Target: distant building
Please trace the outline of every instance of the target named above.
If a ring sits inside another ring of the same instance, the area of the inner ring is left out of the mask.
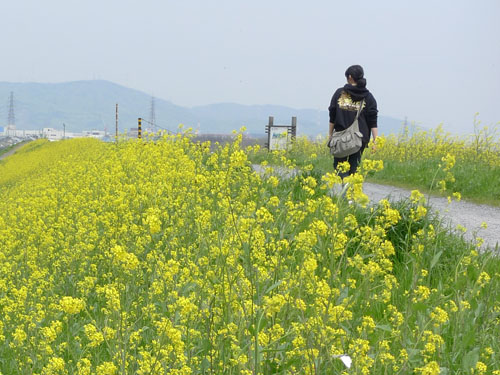
[[[6,128],[0,127],[0,136],[2,137],[19,138],[30,138],[28,139],[38,138],[42,136],[42,131],[38,130],[21,130],[14,128],[16,127],[8,126],[4,127]]]
[[[14,125],[7,125],[4,132],[6,136],[11,137],[15,137],[16,135],[16,126]]]
[[[138,128],[130,128],[127,134],[128,137],[131,138],[138,138]]]
[[[106,136],[106,132],[105,131],[95,130],[92,130],[88,131],[83,131],[82,136],[84,137],[95,138],[99,138],[97,139],[103,138]]]
[[[104,140],[108,135],[105,131],[97,130],[87,130],[80,133],[64,132],[66,131],[48,127],[41,130],[24,130],[16,129],[15,126],[8,125],[4,128],[0,128],[0,136],[5,137],[12,137],[24,139],[30,139],[43,138],[47,139],[51,141],[56,141],[64,139],[75,138],[94,138]]]
[[[64,132],[53,128],[43,128],[42,133],[42,137],[47,139],[50,141],[55,141],[63,139],[64,135]]]

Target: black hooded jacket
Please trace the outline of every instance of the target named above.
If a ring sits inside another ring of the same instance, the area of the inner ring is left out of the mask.
[[[363,107],[360,113],[358,121],[360,130],[363,135],[363,141],[366,145],[369,142],[371,134],[371,129],[377,127],[377,115],[378,113],[376,100],[373,96],[367,89],[347,84],[342,88],[337,89],[332,98],[329,108],[329,113],[330,123],[334,123],[334,131],[342,131],[349,127],[353,122],[362,100],[364,99]]]

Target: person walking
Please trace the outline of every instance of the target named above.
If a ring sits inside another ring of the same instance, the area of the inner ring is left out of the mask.
[[[341,131],[347,129],[354,121],[359,110],[359,118],[358,116],[359,129],[363,136],[362,145],[360,150],[351,155],[339,158],[335,156],[333,164],[334,169],[342,179],[356,172],[360,163],[362,154],[372,135],[374,142],[378,135],[377,121],[378,111],[376,101],[374,97],[366,87],[366,81],[363,68],[359,65],[351,65],[345,72],[345,76],[348,82],[342,87],[337,89],[333,95],[329,108],[329,143],[331,139],[334,131]],[[349,162],[350,167],[348,171],[344,172],[337,171],[338,164],[345,161]]]

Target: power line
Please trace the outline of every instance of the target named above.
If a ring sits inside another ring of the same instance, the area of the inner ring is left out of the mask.
[[[153,95],[151,99],[150,116],[150,121],[154,130],[152,131],[156,133],[156,125],[155,106],[155,98]]]
[[[166,131],[171,134],[178,134],[178,132],[175,132],[168,129],[157,124],[158,123],[153,123],[149,121],[142,118],[142,121],[156,127]]]

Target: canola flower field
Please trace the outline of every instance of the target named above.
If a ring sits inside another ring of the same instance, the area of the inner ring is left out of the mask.
[[[482,240],[470,244],[441,228],[439,220],[428,213],[423,195],[416,190],[407,202],[391,203],[385,200],[369,207],[361,189],[365,176],[383,168],[381,160],[364,160],[361,173],[352,177],[348,196],[359,203],[352,205],[328,193],[331,187],[340,182],[334,173],[318,174],[311,163],[299,167],[282,154],[276,154],[283,165],[302,171],[290,179],[279,179],[269,166],[264,174],[254,173],[248,156],[259,152],[258,148],[240,149],[241,134],[234,143],[212,149],[208,144],[195,144],[188,133],[155,140],[130,140],[110,144],[86,138],[50,143],[42,140],[30,143],[0,163],[0,374],[15,374],[141,374],[423,374],[500,374],[500,262],[495,254],[477,251]],[[442,169],[445,179],[454,159],[445,155]]]

